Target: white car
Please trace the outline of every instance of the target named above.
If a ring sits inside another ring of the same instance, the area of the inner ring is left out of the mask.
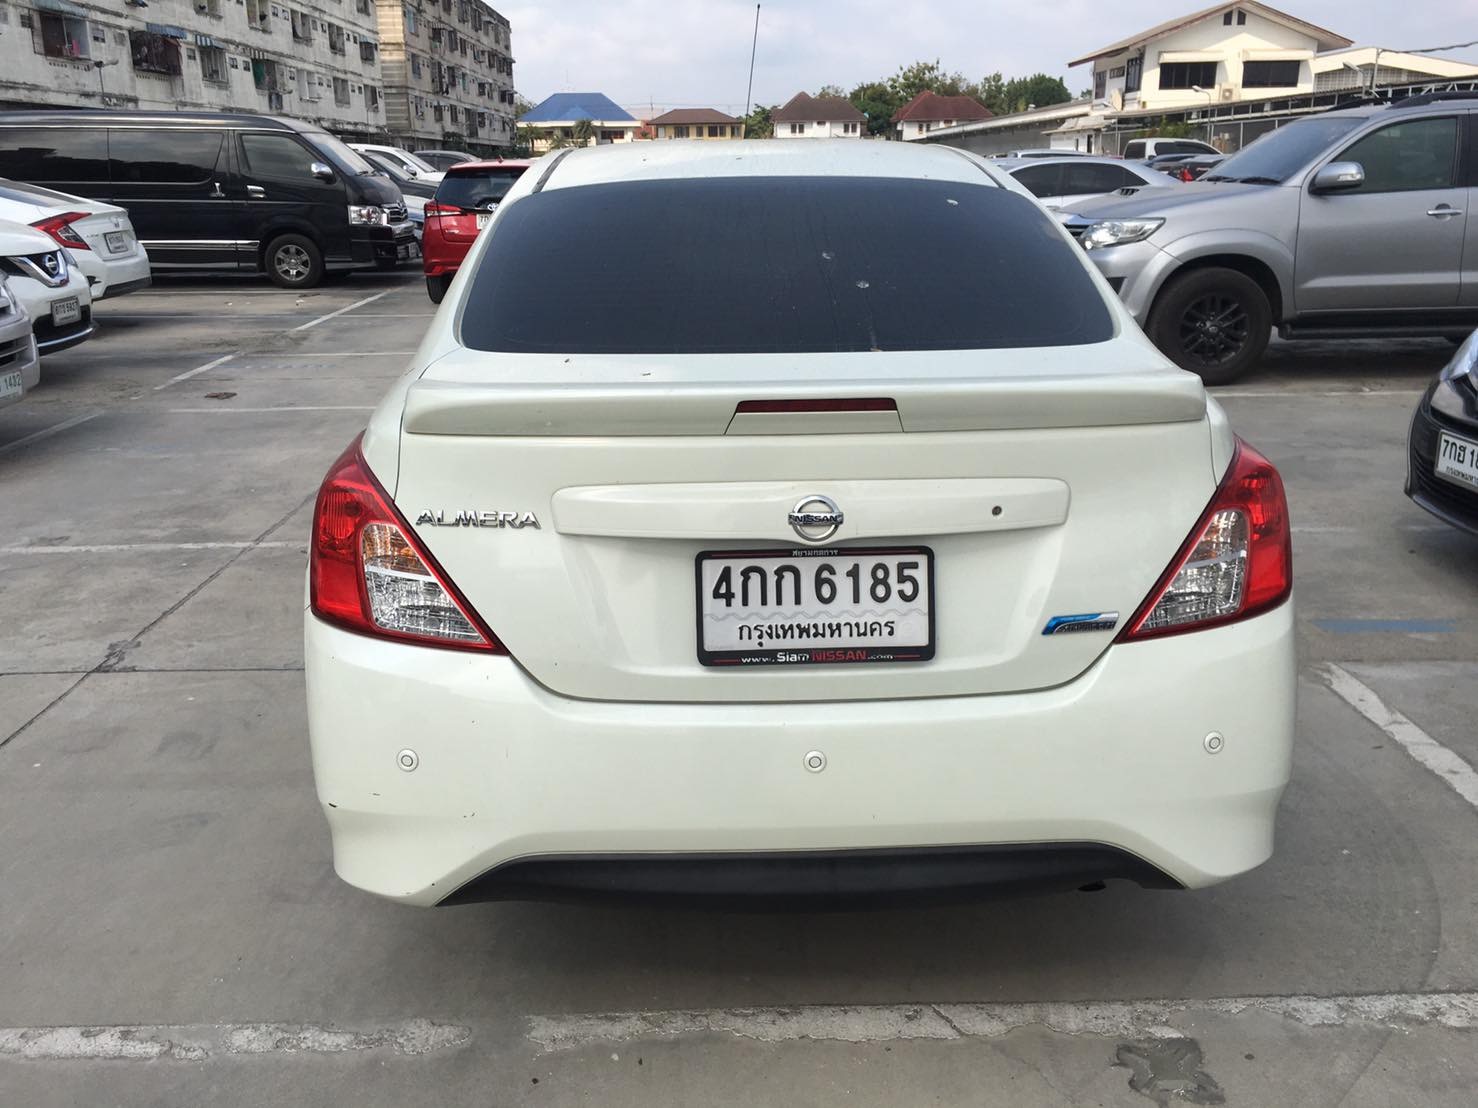
[[[1013,177],[1050,209],[1069,208],[1078,203],[1131,189],[1136,191],[1147,188],[1182,188],[1184,183],[1148,166],[1116,159],[1089,157],[1032,160],[1006,169]]]
[[[54,353],[85,341],[95,331],[91,316],[91,294],[86,276],[72,263],[70,252],[44,233],[27,225],[0,219],[0,273],[5,276],[12,295],[22,303],[30,319],[37,346],[41,354]]]
[[[402,148],[383,145],[350,143],[352,148],[363,153],[377,153],[393,160],[402,166],[409,176],[434,185],[438,183],[444,178],[444,173],[410,152]]]
[[[39,381],[39,358],[32,333],[30,320],[23,305],[10,291],[8,279],[0,274],[0,408],[20,401],[25,393],[35,387]]]
[[[137,239],[125,208],[50,190],[44,187],[0,178],[0,219],[25,223],[49,235],[57,244],[69,250],[76,265],[88,279],[93,301],[149,287],[151,281],[149,256]]]
[[[1295,676],[1289,518],[1277,470],[1235,436],[1221,407],[1150,344],[1071,238],[1006,173],[958,149],[901,143],[619,145],[551,153],[519,179],[469,253],[415,357],[321,485],[313,520],[305,625],[308,715],[315,779],[342,879],[411,905],[580,893],[748,894],[833,902],[881,894],[911,898],[1031,881],[1075,886],[1111,876],[1171,887],[1202,887],[1246,871],[1270,856],[1276,810],[1290,772]]]

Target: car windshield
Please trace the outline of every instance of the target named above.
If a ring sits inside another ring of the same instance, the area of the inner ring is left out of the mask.
[[[398,183],[404,183],[412,180],[409,174],[401,164],[394,159],[370,150],[363,155],[373,166],[383,171]]]
[[[477,209],[501,202],[523,171],[520,167],[490,168],[472,171],[450,171],[437,188],[435,199],[440,203],[465,209]]]
[[[1304,167],[1321,152],[1365,122],[1366,116],[1329,116],[1299,120],[1266,134],[1236,154],[1229,157],[1217,167],[1217,171],[1202,180],[1279,184]]]
[[[463,343],[478,350],[545,353],[779,353],[1026,348],[1101,343],[1114,335],[1114,321],[1079,252],[1034,201],[1012,190],[939,180],[818,176],[653,180],[553,189],[524,197],[502,210],[466,298],[461,327]]]
[[[310,132],[303,135],[309,143],[332,162],[337,163],[342,170],[358,175],[373,175],[379,171],[360,154],[335,137],[323,132]]]
[[[404,163],[409,163],[409,167],[413,168],[421,172],[432,173],[439,172],[436,168],[421,158],[404,149],[396,148],[392,157]]]

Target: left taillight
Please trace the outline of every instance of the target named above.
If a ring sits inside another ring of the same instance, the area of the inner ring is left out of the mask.
[[[496,653],[507,653],[419,541],[365,464],[358,437],[331,468],[319,490],[314,513],[309,573],[311,610],[319,617],[349,631],[423,645]]]
[[[90,250],[91,248],[71,224],[86,217],[88,213],[72,211],[63,213],[34,222],[31,226],[47,234],[60,245],[76,250]]]
[[[1292,587],[1291,529],[1283,483],[1273,464],[1239,439],[1235,456],[1213,498],[1183,546],[1116,641],[1128,642],[1204,629],[1252,617],[1280,605],[1290,596]]]

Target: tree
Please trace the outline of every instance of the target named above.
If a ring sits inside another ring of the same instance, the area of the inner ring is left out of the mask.
[[[814,95],[819,98],[840,98],[845,99],[847,94],[840,86],[828,83],[822,86]]]
[[[772,138],[774,133],[774,125],[772,119],[772,113],[776,107],[768,107],[761,105],[756,105],[750,113],[743,121],[743,135],[747,138]]]
[[[900,105],[905,104],[922,91],[931,91],[946,96],[968,94],[971,88],[962,74],[944,72],[938,59],[931,62],[918,61],[907,66],[900,67],[899,71],[886,81],[890,91],[898,98]]]
[[[521,119],[537,105],[530,101],[521,94],[515,93],[513,105],[513,113],[515,120]]]
[[[1073,98],[1061,79],[1038,73],[1029,77],[1014,79],[1006,83],[1003,91],[1006,112],[1020,112],[1031,106],[1039,108],[1066,102]]]
[[[973,88],[972,93],[976,99],[994,114],[1006,114],[1005,82],[1001,73],[998,71],[985,77]]]
[[[595,137],[595,131],[592,121],[587,118],[581,118],[574,123],[571,133],[575,144],[581,146],[589,146],[594,145]]]
[[[856,86],[847,97],[854,107],[866,115],[868,132],[874,135],[887,134],[890,130],[892,117],[905,101],[899,99],[886,82],[869,82]]]

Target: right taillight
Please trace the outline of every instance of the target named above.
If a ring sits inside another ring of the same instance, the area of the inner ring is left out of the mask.
[[[315,507],[309,571],[311,609],[318,617],[351,631],[423,645],[498,653],[507,653],[416,538],[364,462],[358,438],[332,466],[319,491]]]
[[[1287,505],[1281,478],[1273,464],[1239,439],[1235,456],[1213,498],[1180,551],[1117,639],[1125,642],[1204,629],[1251,617],[1280,605],[1290,596],[1292,587],[1291,536]]]

